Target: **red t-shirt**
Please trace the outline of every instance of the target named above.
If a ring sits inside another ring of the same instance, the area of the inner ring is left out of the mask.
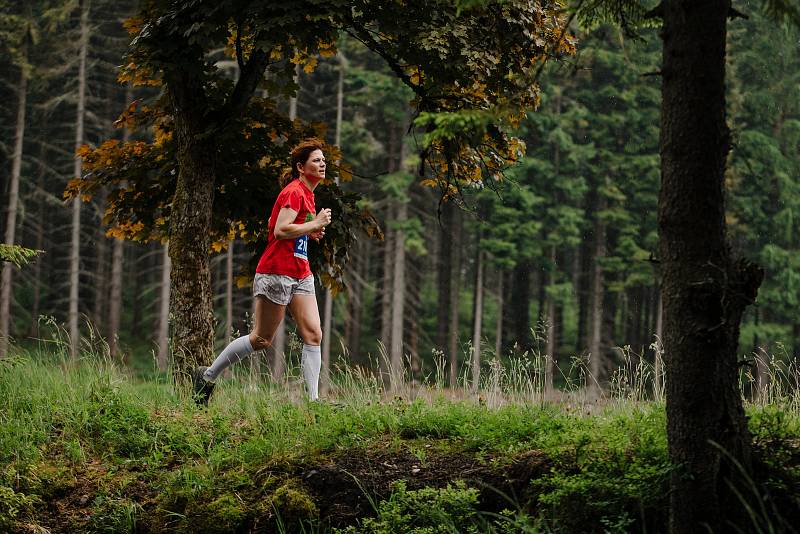
[[[268,225],[268,244],[260,259],[256,271],[257,273],[286,275],[299,279],[305,278],[312,275],[308,260],[308,244],[309,236],[305,235],[292,239],[276,239],[274,235],[274,228],[280,211],[284,208],[290,208],[298,213],[293,224],[302,224],[311,220],[316,216],[314,194],[300,179],[295,179],[286,186],[279,194],[272,210]]]

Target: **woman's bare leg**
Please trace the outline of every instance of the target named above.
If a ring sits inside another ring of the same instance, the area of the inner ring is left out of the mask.
[[[288,307],[292,317],[296,323],[298,328],[298,333],[305,344],[316,346],[321,344],[322,335],[319,311],[315,295],[295,294],[289,304]]]
[[[254,351],[263,350],[269,347],[272,342],[277,329],[284,317],[286,306],[277,304],[269,300],[262,295],[256,296],[254,326],[249,338]]]
[[[215,360],[210,367],[204,370],[203,377],[206,381],[212,382],[217,379],[225,369],[249,356],[252,352],[263,350],[270,345],[278,326],[285,315],[285,306],[273,303],[259,294],[256,298],[254,325],[253,331],[248,335],[243,336],[232,341],[227,345]]]
[[[322,337],[319,312],[315,295],[295,294],[289,304],[289,310],[297,325],[300,336],[304,341],[301,364],[302,370],[308,393],[311,400],[318,400],[318,388],[321,365],[321,354],[320,345]]]

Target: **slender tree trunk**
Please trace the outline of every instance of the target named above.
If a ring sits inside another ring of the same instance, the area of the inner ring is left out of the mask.
[[[795,358],[800,358],[800,322],[796,322],[792,325],[793,345],[793,353],[795,356]]]
[[[80,196],[72,200],[72,219],[69,290],[69,307],[68,318],[70,342],[70,355],[72,360],[76,360],[80,341],[79,334],[79,281],[80,259],[80,227],[81,205]],[[89,38],[89,22],[90,0],[82,0],[81,5],[81,20],[80,25],[81,31],[79,55],[78,96],[75,143],[75,152],[84,142],[84,128],[87,76],[86,69]],[[76,156],[74,160],[73,178],[79,178],[82,173],[82,159]]]
[[[448,334],[449,320],[448,315],[451,289],[450,268],[451,250],[454,242],[448,234],[452,230],[453,216],[455,206],[449,201],[441,206],[441,215],[438,227],[438,250],[436,267],[437,271],[437,319],[436,342],[437,348],[446,353]]]
[[[503,336],[503,325],[504,303],[504,280],[505,274],[502,269],[498,269],[497,276],[497,317],[495,327],[495,358],[502,358]]]
[[[384,381],[387,385],[391,385],[391,360],[390,356],[392,339],[391,335],[392,299],[391,290],[394,271],[392,263],[397,231],[387,228],[383,245],[382,264],[383,262],[380,296],[381,305],[380,310],[380,340],[384,350],[380,355],[381,360],[379,363]],[[394,218],[394,207],[390,200],[390,204],[387,208],[387,221]]]
[[[589,300],[592,264],[590,254],[590,248],[593,248],[594,237],[593,232],[589,234],[584,234],[584,238],[578,248],[577,253],[579,257],[578,262],[578,271],[576,288],[577,292],[578,317],[577,332],[577,340],[575,348],[576,352],[581,353],[588,348],[588,322],[590,305]],[[591,212],[587,209],[586,216],[587,220],[591,220],[592,216]]]
[[[476,262],[474,292],[473,317],[472,356],[472,375],[471,388],[473,393],[477,393],[480,383],[482,326],[484,286],[484,254],[480,247],[481,236],[479,232],[476,242]]]
[[[330,379],[330,349],[332,330],[333,298],[333,292],[328,288],[325,293],[325,300],[323,316],[323,333],[321,353],[322,364],[322,368],[320,384],[320,394],[325,395],[328,391]],[[346,65],[344,57],[340,53],[339,58],[340,62],[337,89],[337,108],[336,123],[335,144],[341,146],[341,134],[343,111],[343,100],[345,65]],[[338,178],[336,178],[336,183],[338,186]]]
[[[449,297],[450,297],[448,315],[449,320],[447,349],[450,363],[450,387],[456,387],[458,376],[458,348],[459,326],[459,292],[461,284],[461,249],[458,245],[462,243],[462,214],[458,208],[454,207],[454,213],[451,238],[454,245],[450,247],[451,256],[450,261],[450,282],[451,286]]]
[[[390,352],[391,374],[391,381],[392,389],[396,390],[402,385],[404,364],[403,335],[406,283],[406,267],[405,234],[399,228],[395,233],[393,257],[393,266],[394,274],[392,282],[391,329],[391,347]],[[406,202],[401,201],[398,206],[396,221],[402,224],[407,218],[408,207]]]
[[[159,316],[157,365],[159,370],[163,372],[167,370],[169,365],[169,317],[170,295],[170,280],[171,262],[169,254],[169,245],[163,245],[162,262],[159,306]]]
[[[109,347],[110,354],[112,358],[116,358],[119,351],[119,338],[120,316],[122,301],[122,283],[124,252],[124,241],[118,238],[114,238],[112,248],[112,258],[109,303],[108,331]],[[133,96],[132,91],[132,86],[127,84],[125,94],[125,104],[131,102]],[[130,138],[130,130],[126,125],[123,130],[122,139],[123,144],[128,142]],[[159,343],[159,356],[162,347]]]
[[[119,351],[119,336],[120,316],[122,296],[122,281],[124,250],[124,240],[117,238],[113,239],[111,276],[109,302],[108,331],[109,347],[110,354],[112,358],[116,358]]]
[[[659,392],[663,391],[664,365],[662,351],[658,349],[654,351],[654,378],[655,390]],[[663,350],[663,306],[661,290],[659,286],[657,295],[656,314],[656,324],[655,328],[656,332],[656,341]]]
[[[737,346],[741,316],[746,306],[753,302],[764,273],[754,266],[731,258],[725,235],[724,172],[731,139],[725,116],[725,58],[726,20],[730,11],[730,0],[667,0],[664,4],[661,135],[660,141],[662,182],[659,198],[659,247],[663,279],[664,339],[666,357],[667,433],[671,464],[683,467],[672,472],[670,498],[670,531],[677,533],[730,530],[730,522],[738,523],[745,511],[731,489],[743,487],[731,459],[735,459],[745,472],[751,471],[750,440],[738,385]]]
[[[593,268],[589,296],[589,333],[588,340],[589,368],[588,387],[590,396],[597,398],[601,393],[601,384],[604,377],[605,358],[602,340],[603,336],[604,313],[603,304],[605,291],[604,286],[604,274],[599,259],[606,255],[606,239],[605,224],[599,217],[595,217],[594,234]],[[595,213],[602,209],[598,191],[596,201],[598,208]]]
[[[38,328],[40,311],[42,279],[41,281],[42,273],[41,261],[36,261],[32,267],[33,273],[32,278],[33,278],[31,319],[31,323],[29,333],[29,337],[38,337]],[[44,250],[45,206],[45,202],[39,201],[37,208],[36,234],[35,243],[35,250]],[[44,183],[44,170],[41,170],[37,182],[37,187],[38,191],[43,191]],[[45,154],[44,148],[41,154]]]
[[[233,287],[234,283],[233,278],[233,264],[235,240],[229,240],[228,247],[226,253],[225,300],[225,308],[226,312],[225,325],[225,332],[224,341],[226,345],[232,341],[233,323]]]
[[[25,129],[25,117],[27,98],[27,75],[25,69],[20,69],[20,76],[17,88],[17,113],[14,148],[12,159],[12,169],[9,186],[8,206],[4,242],[9,245],[14,244],[16,224],[18,197]],[[2,282],[0,292],[0,358],[6,357],[8,348],[8,341],[10,334],[10,319],[12,276],[12,264],[8,262],[2,262]]]
[[[360,344],[362,315],[364,294],[362,290],[363,285],[362,281],[370,273],[368,264],[369,258],[364,241],[360,240],[355,243],[356,250],[349,265],[351,276],[350,288],[348,292],[347,336],[347,346],[353,363],[361,364]]]
[[[421,278],[419,261],[409,261],[410,266],[407,286],[408,298],[405,314],[405,319],[407,335],[406,349],[410,365],[409,374],[409,378],[412,383],[416,383],[417,379],[420,375],[422,364],[419,353],[419,326],[420,304],[419,306]]]
[[[553,380],[558,332],[559,325],[557,324],[556,311],[556,302],[552,295],[548,295],[546,299],[547,335],[546,352],[545,356],[544,385],[545,393],[552,393],[553,385]],[[555,246],[551,246],[550,253],[551,269],[549,272],[547,286],[549,287],[555,285],[556,257],[556,251]]]
[[[513,340],[520,352],[533,349],[533,343],[530,325],[530,313],[531,287],[530,277],[532,266],[528,261],[522,261],[515,266],[512,275],[510,301],[508,309],[510,317],[510,330],[513,336]]]
[[[94,301],[92,321],[98,332],[105,332],[105,325],[107,305],[108,280],[107,277],[107,239],[101,221],[94,232],[97,237],[96,247],[96,261],[94,287]],[[105,209],[107,191],[103,187],[96,197],[99,203],[97,210],[101,215],[101,220]]]

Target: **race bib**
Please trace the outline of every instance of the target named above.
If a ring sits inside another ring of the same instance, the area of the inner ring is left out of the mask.
[[[301,259],[308,261],[308,245],[309,235],[304,235],[295,239],[294,250],[294,256]]]

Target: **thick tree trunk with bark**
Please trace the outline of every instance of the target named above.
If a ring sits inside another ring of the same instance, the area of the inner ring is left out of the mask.
[[[730,487],[742,487],[731,458],[736,459],[746,471],[750,469],[750,440],[738,385],[737,347],[741,314],[754,299],[764,273],[750,263],[732,261],[726,240],[723,184],[726,159],[730,146],[730,136],[725,117],[725,57],[726,23],[731,0],[672,0],[664,2],[661,156],[662,184],[659,199],[659,219],[667,399],[667,431],[671,463],[683,467],[672,472],[670,530],[675,533],[727,530],[744,513]]]
[[[186,73],[180,71],[171,73],[168,86],[175,123],[175,134],[179,171],[170,219],[169,255],[171,260],[171,313],[173,321],[173,371],[176,382],[180,384],[187,380],[195,365],[211,363],[214,338],[211,279],[209,256],[210,238],[209,233],[214,193],[216,148],[208,137],[199,135],[206,127],[201,105],[196,96],[203,91],[200,81]]]
[[[27,99],[27,75],[25,69],[20,69],[20,76],[17,88],[17,116],[15,130],[14,152],[12,158],[12,172],[10,177],[7,215],[4,242],[10,245],[14,244],[16,225],[19,183],[20,179],[25,127],[25,115]],[[0,358],[6,357],[8,347],[8,341],[10,334],[10,319],[12,276],[12,262],[2,262],[2,282],[0,286]]]

